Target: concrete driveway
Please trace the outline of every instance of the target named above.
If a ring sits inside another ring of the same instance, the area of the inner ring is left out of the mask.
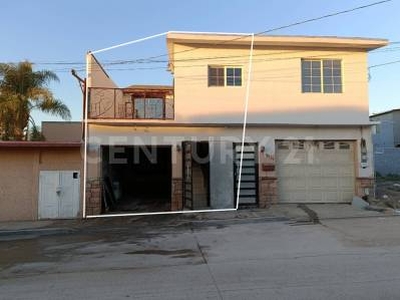
[[[95,220],[82,224],[70,226],[71,230],[42,235],[32,232],[21,235],[0,235],[0,299],[81,299],[259,299],[398,299],[400,294],[400,217],[370,216],[334,219],[321,218],[317,224],[301,221],[304,216],[298,211],[298,219],[278,219],[282,214],[261,217],[254,212],[249,217],[233,218],[228,214],[193,216],[189,222],[181,218],[163,217],[147,219],[137,219]]]

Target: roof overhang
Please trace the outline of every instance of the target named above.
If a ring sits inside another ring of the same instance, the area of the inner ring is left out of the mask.
[[[132,85],[121,89],[125,92],[123,93],[150,93],[148,94],[154,93],[169,94],[173,95],[173,88],[172,86],[162,85]]]
[[[371,118],[380,116],[392,113],[399,112],[400,112],[400,108],[395,108],[397,109],[392,109],[387,111],[383,111],[383,112],[373,114],[369,116]]]
[[[36,141],[1,141],[0,144],[0,148],[77,148],[81,147],[82,143],[80,142],[56,142]]]
[[[91,119],[87,122],[92,125],[104,125],[138,127],[161,127],[168,128],[166,127],[177,128],[223,128],[243,128],[243,123],[179,123],[171,121],[163,121],[155,120],[151,122],[147,121],[128,120],[102,119]],[[260,128],[279,127],[312,128],[336,128],[334,127],[343,128],[368,127],[376,125],[376,122],[369,122],[365,123],[345,124],[316,124],[294,123],[247,123],[245,127],[252,128]]]
[[[351,51],[370,51],[388,45],[389,41],[386,39],[351,37],[323,36],[298,36],[264,35],[255,35],[254,42],[254,47],[267,48],[303,48],[336,49]],[[167,35],[167,44],[170,62],[174,62],[174,44],[187,44],[196,46],[211,47],[236,46],[241,47],[250,45],[252,39],[251,35],[243,35],[224,33],[213,34],[205,33],[192,33],[170,32]]]

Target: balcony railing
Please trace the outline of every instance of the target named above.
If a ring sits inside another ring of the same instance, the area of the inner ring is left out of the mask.
[[[124,119],[147,120],[170,120],[174,119],[174,106],[173,89],[170,87],[135,87],[125,88],[105,88],[93,87],[89,88],[88,111],[89,118],[94,119]]]

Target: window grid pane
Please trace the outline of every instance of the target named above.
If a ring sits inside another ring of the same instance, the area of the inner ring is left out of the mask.
[[[227,68],[226,71],[227,75],[226,82],[227,86],[241,86],[242,84],[242,69],[240,68]]]
[[[161,119],[163,118],[164,106],[164,102],[162,98],[147,98],[145,102],[145,111],[146,119]]]
[[[134,118],[139,119],[163,119],[164,117],[164,100],[161,98],[135,98],[134,101],[134,106],[135,110],[134,114]]]
[[[134,114],[134,118],[145,118],[145,103],[144,99],[140,98],[135,98],[134,101],[134,107],[135,109]]]
[[[209,65],[208,70],[208,86],[224,86],[224,68],[222,67],[210,67]]]
[[[323,75],[324,83],[323,90],[324,88],[324,93],[342,93],[342,88],[341,67],[341,61],[339,60],[324,60],[323,63]]]
[[[316,60],[302,60],[302,92],[305,93],[317,93],[321,92],[321,62]]]

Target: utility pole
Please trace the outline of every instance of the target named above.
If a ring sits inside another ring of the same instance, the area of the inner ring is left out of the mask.
[[[86,104],[86,78],[84,79],[80,77],[74,69],[71,69],[71,74],[77,79],[81,89],[83,97],[82,95],[83,102],[82,100],[83,106],[83,116],[82,120],[84,120]],[[85,137],[84,132],[84,125],[82,122],[82,139],[86,138]]]

